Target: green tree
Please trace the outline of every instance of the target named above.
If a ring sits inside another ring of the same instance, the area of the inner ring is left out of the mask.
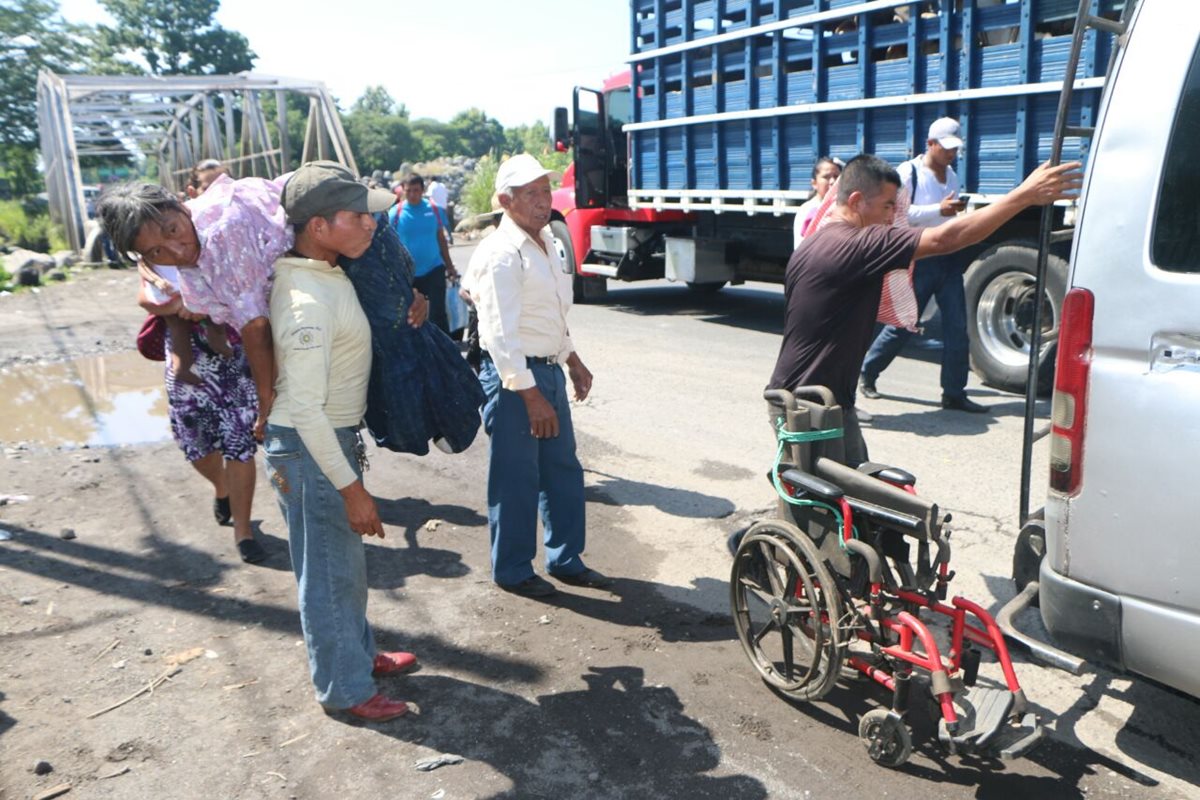
[[[525,152],[538,156],[549,151],[550,145],[548,128],[543,122],[538,121],[531,125],[522,125],[511,128],[505,129],[505,150],[513,154]]]
[[[457,134],[447,123],[428,118],[422,118],[412,122],[411,127],[418,146],[418,154],[416,160],[428,161],[441,157],[462,154],[464,151]]]
[[[395,101],[382,85],[369,86],[350,108],[352,113],[358,112],[375,113],[387,115],[395,115],[408,120],[409,112],[405,105]]]
[[[461,154],[478,157],[495,150],[503,149],[505,145],[505,131],[498,121],[489,117],[480,109],[472,108],[458,113],[451,119],[449,126],[459,139]]]
[[[35,169],[37,141],[36,90],[38,72],[43,69],[61,73],[75,71],[84,60],[87,49],[86,28],[66,23],[61,16],[57,3],[50,0],[5,0],[0,6],[0,173],[8,181],[10,190],[19,195],[37,192],[40,179]]]
[[[223,28],[214,19],[221,0],[100,0],[102,6],[115,20],[116,26],[101,25],[97,29],[96,43],[98,60],[114,62],[126,68],[141,71],[137,63],[128,61],[128,54],[140,56],[152,74],[170,75],[185,74],[228,74],[250,70],[256,57],[243,34]]]

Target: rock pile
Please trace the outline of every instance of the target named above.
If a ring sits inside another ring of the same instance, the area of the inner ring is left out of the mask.
[[[23,249],[17,249],[4,256],[4,271],[10,275],[14,284],[20,286],[39,286],[44,279],[60,281],[66,278],[65,270],[79,262],[78,256],[72,251],[64,250],[50,255]]]

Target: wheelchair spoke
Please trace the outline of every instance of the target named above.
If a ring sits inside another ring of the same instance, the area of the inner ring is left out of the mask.
[[[763,639],[771,630],[771,629],[776,627],[775,621],[772,620],[765,624],[757,634],[751,638],[755,645],[760,645]]]
[[[790,696],[802,699],[816,699],[828,692],[837,676],[841,660],[836,631],[829,631],[823,620],[839,613],[836,595],[830,597],[823,588],[834,584],[819,554],[803,532],[787,525],[761,525],[743,540],[734,561],[731,577],[731,599],[738,636],[746,653],[764,680]]]
[[[786,680],[793,681],[795,672],[793,661],[794,652],[793,643],[793,634],[790,626],[784,625],[781,629],[781,633],[783,653],[783,660],[784,676]]]
[[[760,553],[764,562],[763,565],[770,583],[770,591],[776,597],[783,597],[783,589],[778,572],[778,568],[774,554],[770,546],[764,541],[760,546]]]

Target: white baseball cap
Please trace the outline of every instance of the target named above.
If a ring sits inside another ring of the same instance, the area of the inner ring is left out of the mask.
[[[949,149],[956,149],[962,147],[961,130],[959,122],[953,118],[943,117],[934,121],[929,128],[927,140],[935,140],[943,147]]]
[[[500,192],[527,185],[548,174],[552,171],[545,168],[531,155],[523,153],[512,156],[499,166],[495,180],[495,191]]]

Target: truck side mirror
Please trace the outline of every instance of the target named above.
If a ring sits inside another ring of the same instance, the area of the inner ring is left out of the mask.
[[[556,107],[553,112],[553,123],[551,133],[551,143],[555,150],[559,152],[564,152],[568,149],[570,142],[570,131],[568,117],[568,110],[564,107]]]

